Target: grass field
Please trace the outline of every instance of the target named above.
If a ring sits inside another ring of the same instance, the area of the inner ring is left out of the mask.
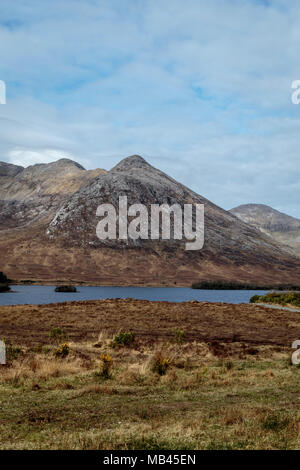
[[[51,309],[52,316],[47,315],[47,309],[40,311],[42,331],[37,331],[37,318],[32,317],[32,340],[25,331],[24,340],[18,328],[6,333],[9,365],[0,367],[0,449],[298,449],[300,445],[300,369],[290,363],[290,344],[281,344],[283,337],[278,334],[278,339],[264,343],[262,337],[255,345],[250,330],[248,341],[222,340],[203,339],[204,321],[200,330],[202,304],[177,304],[172,307],[174,317],[167,331],[167,325],[157,326],[159,312],[169,315],[169,303],[148,303],[143,317],[140,302],[127,302],[127,308],[133,320],[135,306],[141,314],[140,323],[131,321],[136,340],[128,346],[117,345],[114,339],[118,329],[113,320],[114,314],[104,322],[93,303],[81,305],[86,315],[86,330],[82,327],[82,338],[73,338],[79,333],[70,320],[71,311],[76,319],[78,304],[65,304],[66,325],[61,325],[62,305],[46,306]],[[227,306],[209,304],[204,310],[215,309],[215,317],[211,321],[214,335],[218,334],[217,324],[222,316],[232,318]],[[30,320],[29,307],[19,307],[10,308],[10,315],[18,325]],[[139,333],[141,327],[153,305],[152,325],[156,324],[156,335],[148,336]],[[192,333],[183,326],[188,326],[187,311],[191,318],[198,308],[198,327],[201,338],[197,339],[195,329]],[[62,326],[70,338],[48,336],[54,325],[53,316],[57,319],[56,326]],[[72,351],[64,358],[56,357],[54,353],[61,342],[67,342]],[[257,311],[258,306],[253,305],[253,322],[254,331],[258,320],[269,316],[269,309]],[[115,301],[110,309],[119,313],[119,328],[123,327],[121,312],[127,301]],[[291,331],[299,328],[300,318],[290,316],[290,329],[284,333],[296,339]],[[245,306],[231,306],[237,317]],[[98,301],[99,312],[105,310],[108,304]],[[0,307],[1,318],[8,315],[7,307]],[[290,312],[273,312],[271,314],[287,316]],[[92,318],[94,322],[94,334],[90,332]],[[108,358],[108,369],[105,374],[105,358]],[[123,318],[127,326],[131,319]],[[166,367],[158,369],[162,362]]]

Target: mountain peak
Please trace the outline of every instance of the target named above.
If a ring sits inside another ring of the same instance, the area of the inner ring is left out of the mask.
[[[269,206],[262,204],[244,204],[230,210],[230,212],[241,220],[255,227],[264,233],[270,236],[281,243],[290,246],[300,254],[300,220],[279,211]]]
[[[57,160],[47,163],[39,163],[31,165],[25,168],[26,173],[27,172],[36,171],[50,171],[55,170],[55,171],[59,170],[59,171],[67,169],[85,170],[85,168],[81,165],[75,161],[64,157]]]
[[[266,223],[270,222],[270,220],[278,222],[282,222],[283,220],[287,221],[296,222],[299,226],[300,220],[288,215],[273,208],[267,205],[263,204],[250,203],[246,204],[240,205],[230,210],[231,214],[232,213],[243,220],[243,217],[254,218],[257,223],[257,218],[262,218],[261,223]],[[248,219],[248,224],[250,221]]]
[[[22,171],[23,171],[24,168],[21,166],[16,165],[5,162],[0,162],[0,176],[10,177],[14,177],[15,176]]]
[[[116,166],[112,168],[112,171],[124,171],[129,170],[135,168],[151,168],[151,165],[142,157],[138,155],[132,155],[121,160]]]
[[[81,170],[85,170],[85,169],[82,165],[75,161],[67,158],[62,158],[54,162],[51,162],[50,165],[65,167],[70,167],[68,166],[75,167]]]

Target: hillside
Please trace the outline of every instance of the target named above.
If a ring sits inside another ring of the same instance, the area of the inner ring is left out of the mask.
[[[300,220],[278,211],[266,205],[260,204],[246,204],[233,208],[230,212],[243,221],[255,227],[264,233],[270,236],[279,242],[290,246],[300,255]]]
[[[13,177],[16,182],[22,181],[20,188],[17,184],[10,186],[2,197],[11,198],[2,200],[2,204],[22,205],[25,216],[19,218],[15,213],[1,215],[3,229],[0,233],[0,248],[2,255],[2,269],[12,279],[32,279],[50,282],[62,280],[100,284],[127,285],[190,285],[193,281],[218,279],[273,283],[297,283],[300,279],[300,260],[293,255],[291,250],[280,245],[265,234],[209,201],[149,164],[140,156],[134,155],[123,160],[109,171],[87,172],[73,162],[64,162],[62,171],[58,162],[44,166],[35,166],[18,172]],[[128,204],[141,203],[146,205],[167,203],[171,204],[200,203],[205,205],[205,247],[198,251],[186,251],[184,240],[99,240],[96,235],[96,226],[99,219],[96,215],[96,209],[102,203],[111,203],[117,208],[119,195],[128,197]],[[35,175],[27,180],[26,173]],[[53,173],[52,181],[47,177]]]
[[[55,162],[47,164],[38,164],[25,168],[0,161],[0,229],[5,229],[19,227],[30,224],[44,218],[51,217],[63,202],[66,198],[83,186],[91,179],[104,172],[104,170],[99,170],[86,171],[81,165],[68,159],[61,159]]]

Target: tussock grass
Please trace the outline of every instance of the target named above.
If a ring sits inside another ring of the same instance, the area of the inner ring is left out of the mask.
[[[257,346],[255,354],[247,353],[251,346],[232,344],[229,350],[223,348],[222,343],[215,345],[197,342],[179,344],[172,342],[140,345],[138,341],[130,348],[115,348],[112,344],[114,334],[101,332],[97,342],[74,342],[70,344],[72,352],[65,359],[57,359],[53,354],[54,346],[44,349],[48,353],[33,352],[33,348],[23,348],[23,354],[6,367],[0,368],[0,449],[144,449],[148,450],[171,449],[298,449],[300,441],[299,379],[300,370],[289,363],[289,350],[271,346]],[[113,368],[109,378],[99,377],[99,362],[102,354],[112,356]],[[153,372],[151,365],[158,351],[162,357],[170,357],[170,364],[163,375]]]
[[[46,381],[54,377],[60,377],[78,373],[82,371],[83,367],[81,360],[78,358],[72,358],[65,360],[61,360],[54,357],[47,357],[40,355],[31,356],[31,354],[30,356],[13,362],[10,367],[0,369],[0,382],[5,383],[12,383],[16,385],[24,384],[29,379],[35,381],[39,380]]]

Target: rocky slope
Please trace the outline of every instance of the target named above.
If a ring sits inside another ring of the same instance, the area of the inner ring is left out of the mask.
[[[270,236],[281,243],[291,246],[300,255],[300,220],[278,211],[266,205],[260,204],[247,204],[233,208],[230,212],[243,221],[255,227],[264,233]]]
[[[215,205],[203,197],[195,193],[146,162],[142,157],[135,155],[123,160],[105,175],[100,175],[69,198],[61,207],[47,229],[47,235],[52,239],[64,240],[69,246],[94,247],[108,245],[114,248],[125,248],[139,246],[149,250],[158,243],[151,240],[115,240],[100,241],[96,235],[96,227],[98,220],[96,213],[97,208],[100,204],[111,203],[117,209],[120,196],[127,196],[128,205],[139,203],[146,205],[150,214],[150,204],[176,204],[197,203],[205,205],[205,251],[219,251],[231,256],[231,261],[241,262],[242,258],[248,259],[263,251],[271,257],[276,245],[271,239],[264,236],[258,231],[234,217],[228,212]],[[159,241],[161,249],[183,248],[183,243],[179,241]]]
[[[283,283],[300,283],[300,260],[293,255],[291,250],[282,246],[268,236],[202,197],[150,165],[142,158],[136,155],[125,159],[106,173],[90,174],[72,162],[67,164],[63,172],[58,171],[54,163],[47,168],[33,168],[37,176],[27,183],[25,170],[16,170],[14,181],[23,181],[19,190],[17,185],[7,187],[7,191],[3,193],[4,203],[24,204],[24,210],[28,215],[21,230],[16,230],[19,219],[5,218],[2,223],[5,228],[0,234],[1,269],[12,279],[33,279],[51,282],[58,280],[101,284],[130,285],[188,285],[197,280],[237,280],[242,282]],[[184,240],[99,240],[96,235],[96,226],[99,220],[95,212],[101,203],[112,203],[117,209],[120,195],[128,197],[128,205],[142,203],[150,209],[150,204],[199,203],[205,205],[205,247],[198,251],[186,251]],[[50,205],[42,205],[45,217],[36,208],[46,200]],[[54,173],[53,179],[44,176],[44,171]],[[15,228],[8,231],[9,223]],[[85,174],[85,184],[81,178]]]
[[[68,197],[89,181],[105,171],[99,170],[86,171],[81,165],[68,159],[61,159],[57,161],[49,164],[38,164],[25,168],[0,161],[0,230],[21,227],[45,218],[53,216],[55,212],[64,201]]]

